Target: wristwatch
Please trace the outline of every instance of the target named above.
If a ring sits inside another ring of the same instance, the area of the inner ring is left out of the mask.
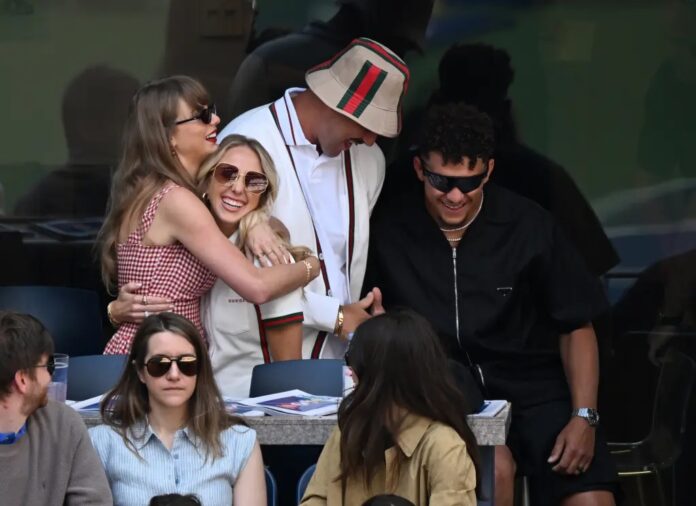
[[[600,418],[597,410],[592,408],[580,408],[572,411],[571,415],[580,417],[586,420],[591,427],[595,427],[598,426]]]

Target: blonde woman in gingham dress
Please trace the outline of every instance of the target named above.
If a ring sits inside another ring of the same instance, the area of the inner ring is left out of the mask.
[[[141,301],[142,316],[147,316],[148,297],[171,300],[173,311],[190,319],[201,332],[200,297],[212,287],[217,276],[247,301],[261,304],[304,285],[319,274],[318,260],[312,256],[300,262],[258,269],[221,232],[209,211],[195,192],[196,175],[203,160],[216,150],[216,133],[220,118],[216,115],[208,94],[199,82],[184,76],[175,76],[146,84],[133,98],[124,136],[122,159],[114,177],[109,210],[100,234],[102,277],[110,289],[123,287],[127,283],[140,282],[137,296]],[[105,353],[128,353],[137,324],[124,322],[107,346]],[[283,256],[283,251],[272,251],[277,257]]]

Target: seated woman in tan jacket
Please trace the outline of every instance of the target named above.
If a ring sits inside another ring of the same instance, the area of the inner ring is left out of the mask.
[[[345,398],[338,411],[338,426],[325,445],[303,499],[301,505],[358,505],[377,494],[390,493],[409,499],[417,506],[440,505],[476,506],[478,456],[475,439],[466,421],[466,400],[456,385],[447,366],[446,356],[433,329],[425,319],[411,311],[402,310],[379,315],[361,324],[356,331],[346,354],[346,361],[351,368],[356,385],[354,391]]]

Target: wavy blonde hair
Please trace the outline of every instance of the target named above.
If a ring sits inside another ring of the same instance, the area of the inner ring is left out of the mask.
[[[148,83],[140,88],[132,99],[123,137],[121,159],[114,175],[106,217],[97,240],[101,265],[102,279],[109,292],[117,285],[116,246],[118,242],[119,232],[124,221],[142,214],[155,193],[169,180],[195,193],[195,181],[185,169],[172,149],[170,140],[177,116],[180,99],[194,110],[198,110],[210,104],[209,94],[199,82],[187,76],[173,76]]]
[[[249,231],[257,224],[268,221],[271,215],[271,210],[278,193],[278,175],[273,161],[269,153],[257,140],[238,134],[233,134],[224,138],[219,145],[217,151],[206,158],[202,164],[198,174],[198,195],[205,195],[215,168],[229,150],[240,147],[246,147],[250,149],[257,155],[262,169],[268,180],[268,186],[265,192],[261,194],[257,208],[242,217],[239,223],[239,231],[237,245],[242,251],[245,247]],[[300,260],[312,253],[308,247],[290,245],[286,238],[278,236],[296,260]]]

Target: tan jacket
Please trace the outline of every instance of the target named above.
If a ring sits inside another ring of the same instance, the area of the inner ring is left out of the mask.
[[[404,497],[418,506],[475,506],[476,473],[464,442],[451,427],[416,415],[408,415],[396,445],[385,451],[385,467],[374,476],[371,489],[366,489],[362,477],[348,481],[344,497],[340,480],[336,480],[340,473],[340,431],[336,428],[325,445],[317,464],[317,468],[308,486],[302,501],[301,506],[327,505],[332,506],[358,506],[374,495],[389,493]],[[398,476],[390,476],[391,464],[397,456],[400,451],[407,459],[401,464]],[[396,483],[396,488],[387,490],[386,483]]]

